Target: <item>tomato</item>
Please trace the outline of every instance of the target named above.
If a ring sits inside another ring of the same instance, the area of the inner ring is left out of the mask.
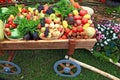
[[[12,22],[14,20],[10,17],[6,20],[8,20],[8,22]]]
[[[6,31],[6,35],[9,36],[11,35],[11,32],[10,31]]]
[[[64,39],[67,39],[66,35],[64,35],[60,38]]]
[[[17,26],[17,25],[13,23],[11,26],[12,28],[16,28]]]
[[[27,13],[29,11],[25,8],[23,8],[22,11],[23,13]]]
[[[71,17],[74,15],[71,13],[69,13],[68,16]]]
[[[58,28],[57,28],[59,32],[62,32],[63,30],[64,29],[60,27]]]
[[[88,19],[86,18],[82,18],[82,23],[84,24],[88,23]]]
[[[80,26],[77,27],[77,31],[79,32],[83,32],[83,28],[81,24]]]
[[[25,17],[29,20],[31,19],[31,15],[29,14]]]
[[[85,16],[83,15],[88,14],[87,10],[80,10],[79,13],[81,16]]]
[[[72,33],[72,29],[67,35],[67,36],[71,36],[73,32]]]
[[[73,19],[77,20],[81,20],[83,18],[79,15],[77,15],[73,17],[75,18]]]
[[[68,34],[71,30],[69,28],[65,28],[65,32]]]
[[[8,0],[8,3],[11,3],[12,1],[13,0]]]
[[[72,29],[73,30],[71,31],[76,33],[77,31],[77,27],[73,27]]]
[[[11,25],[13,24],[13,21],[9,21],[8,24]]]
[[[5,28],[9,28],[11,26],[9,24],[5,24]]]

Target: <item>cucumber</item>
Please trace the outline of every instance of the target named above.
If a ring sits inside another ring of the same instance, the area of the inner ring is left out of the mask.
[[[4,40],[4,24],[2,20],[0,20],[0,40]]]

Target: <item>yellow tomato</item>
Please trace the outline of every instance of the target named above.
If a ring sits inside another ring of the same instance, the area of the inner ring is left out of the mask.
[[[91,15],[89,14],[87,14],[82,17],[89,19],[91,18]]]

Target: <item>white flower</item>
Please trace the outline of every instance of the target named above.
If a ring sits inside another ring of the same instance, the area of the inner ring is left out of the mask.
[[[108,30],[110,30],[109,26],[107,29]]]
[[[106,31],[106,35],[109,35],[108,31],[107,33]]]
[[[96,44],[99,45],[99,43]]]
[[[114,32],[113,35],[113,39],[112,37],[113,40],[118,38],[116,34]]]
[[[108,42],[112,40],[111,39],[107,39]]]
[[[113,33],[112,29],[110,32],[111,33]]]
[[[106,41],[103,42],[105,43],[103,44],[108,45],[108,42]]]
[[[103,46],[105,45],[101,43],[101,46]]]
[[[102,27],[101,29],[102,33],[104,30]]]

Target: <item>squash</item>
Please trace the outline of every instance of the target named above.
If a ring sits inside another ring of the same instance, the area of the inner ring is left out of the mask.
[[[0,40],[4,40],[4,24],[2,20],[0,20]]]

